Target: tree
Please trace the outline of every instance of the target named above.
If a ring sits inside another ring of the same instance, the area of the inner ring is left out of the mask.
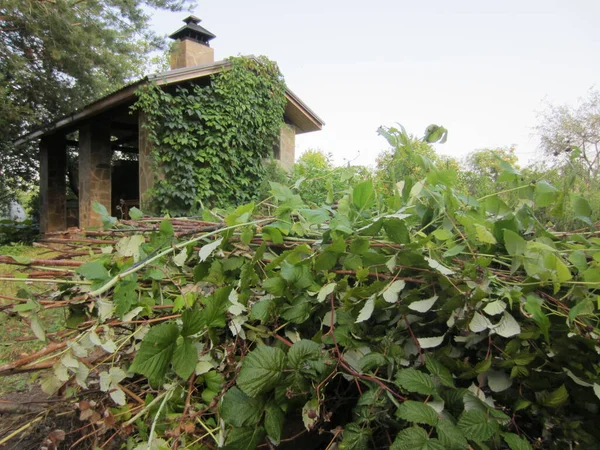
[[[469,154],[465,159],[463,163],[463,171],[460,172],[461,183],[464,189],[471,195],[475,197],[480,197],[504,188],[498,185],[500,175],[504,170],[503,163],[507,163],[513,166],[517,166],[518,158],[515,152],[515,147],[503,147],[505,148],[485,149],[477,150]]]
[[[590,89],[586,98],[580,99],[577,106],[565,105],[556,105],[548,104],[545,110],[539,114],[540,124],[536,127],[541,143],[541,147],[546,155],[564,162],[570,159],[571,154],[575,154],[585,170],[588,180],[597,179],[600,175],[600,92],[595,89]]]
[[[130,79],[143,75],[149,52],[164,47],[164,40],[150,30],[148,8],[176,11],[192,5],[192,0],[57,0],[53,1],[31,0],[3,0],[0,6],[0,168],[5,186],[12,189],[23,188],[37,178],[37,151],[30,146],[15,147],[12,143],[18,136],[54,118],[66,114],[123,85]]]

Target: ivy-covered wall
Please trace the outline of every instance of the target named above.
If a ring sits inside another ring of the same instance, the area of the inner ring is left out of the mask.
[[[156,175],[150,195],[152,209],[177,215],[188,214],[202,207],[219,207],[246,202],[254,198],[265,175],[264,159],[271,157],[283,120],[285,105],[285,83],[277,65],[264,57],[255,58],[236,57],[230,59],[231,67],[213,76],[208,85],[192,84],[177,87],[173,93],[153,85],[147,85],[139,90],[135,108],[145,115],[144,127],[152,148],[152,157]]]

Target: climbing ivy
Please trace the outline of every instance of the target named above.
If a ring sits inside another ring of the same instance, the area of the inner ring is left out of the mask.
[[[152,154],[160,179],[151,191],[152,205],[155,210],[180,215],[201,208],[243,203],[254,199],[264,176],[264,160],[271,156],[282,124],[285,105],[285,84],[277,65],[264,57],[253,58],[235,57],[229,59],[230,67],[212,76],[208,84],[194,83],[178,87],[173,91],[149,84],[138,90],[138,102],[133,107],[146,115],[145,127],[153,147]]]

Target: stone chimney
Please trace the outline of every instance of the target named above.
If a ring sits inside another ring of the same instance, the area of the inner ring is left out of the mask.
[[[210,46],[209,41],[215,38],[216,36],[198,24],[202,21],[194,16],[190,16],[183,20],[187,24],[168,37],[177,41],[170,58],[171,70],[182,68],[214,63],[214,51]]]

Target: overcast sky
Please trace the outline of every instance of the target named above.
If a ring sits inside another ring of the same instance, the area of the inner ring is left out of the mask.
[[[193,13],[202,19],[202,25],[218,37],[211,42],[217,60],[240,54],[265,55],[278,63],[290,88],[327,123],[323,130],[297,136],[296,156],[309,147],[332,153],[338,165],[349,159],[355,164],[373,165],[377,155],[387,145],[375,132],[380,125],[403,124],[409,132],[420,136],[431,122],[449,128],[448,143],[437,146],[438,152],[460,157],[476,149],[516,145],[522,163],[535,157],[537,142],[533,129],[537,122],[536,112],[542,109],[545,100],[555,103],[574,103],[599,81],[600,73],[600,33],[597,22],[600,15],[600,0],[505,0],[501,1],[433,0],[426,1],[380,0],[363,1],[341,0],[207,0],[199,2]],[[153,16],[153,26],[160,34],[168,34],[179,28],[186,13],[161,13]]]

